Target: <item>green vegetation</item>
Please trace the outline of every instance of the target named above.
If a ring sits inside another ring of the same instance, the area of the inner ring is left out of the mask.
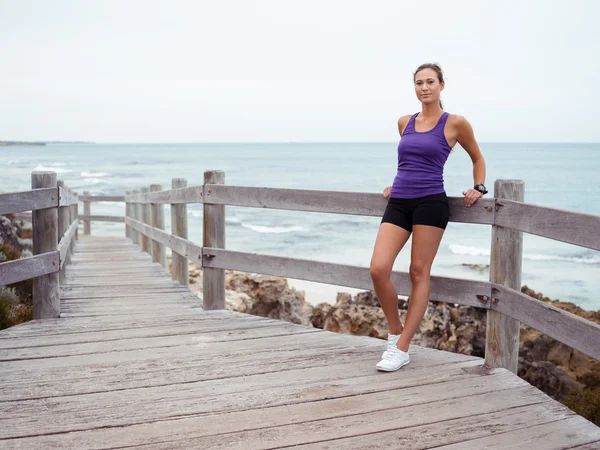
[[[586,389],[572,390],[565,398],[562,403],[577,414],[585,418],[596,425],[600,427],[600,388],[594,389]]]

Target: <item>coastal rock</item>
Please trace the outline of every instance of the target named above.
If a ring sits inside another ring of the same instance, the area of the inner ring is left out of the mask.
[[[233,295],[227,295],[227,309],[270,318],[283,320],[298,324],[311,325],[310,319],[313,314],[313,307],[305,301],[304,292],[290,288],[286,279],[278,277],[236,272],[228,272],[226,278],[226,290],[237,293]]]

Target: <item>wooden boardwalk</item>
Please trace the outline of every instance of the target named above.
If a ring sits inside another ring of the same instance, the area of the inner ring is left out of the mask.
[[[127,239],[81,236],[67,271],[66,283],[61,284],[61,318],[35,321],[0,332],[0,448],[147,448],[248,449],[294,447],[316,449],[524,448],[529,449],[600,448],[600,429],[504,369],[484,370],[479,358],[411,346],[411,363],[396,373],[378,373],[374,367],[384,348],[384,341],[371,338],[337,334],[298,325],[226,311],[203,311],[200,298],[170,279],[169,273]]]

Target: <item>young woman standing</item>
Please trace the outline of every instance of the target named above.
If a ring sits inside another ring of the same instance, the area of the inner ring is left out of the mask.
[[[443,183],[443,168],[452,149],[458,143],[467,151],[473,163],[473,187],[463,192],[465,207],[470,207],[487,192],[484,185],[486,168],[483,156],[475,139],[472,127],[464,117],[449,114],[443,110],[440,95],[445,86],[442,69],[436,64],[422,64],[415,72],[413,77],[415,92],[422,105],[421,112],[401,117],[398,121],[398,127],[401,138],[398,148],[398,170],[392,186],[384,188],[384,195],[388,203],[380,225],[370,265],[370,272],[376,294],[381,304],[389,326],[387,349],[376,367],[382,371],[395,371],[409,363],[409,345],[426,311],[430,293],[430,271],[441,240],[449,219],[449,206]],[[412,234],[411,262],[409,271],[412,287],[406,320],[403,327],[399,318],[397,291],[390,277],[394,261]]]

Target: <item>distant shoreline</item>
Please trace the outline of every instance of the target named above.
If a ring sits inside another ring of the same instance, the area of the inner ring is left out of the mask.
[[[44,146],[50,144],[91,144],[94,142],[72,141],[0,141],[0,146]]]

